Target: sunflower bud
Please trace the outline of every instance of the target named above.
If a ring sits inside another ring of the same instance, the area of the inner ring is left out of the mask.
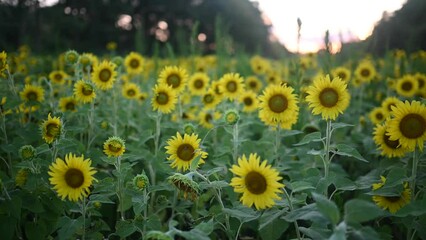
[[[79,60],[79,55],[76,51],[72,50],[70,50],[66,52],[64,56],[64,61],[65,59],[66,64],[71,65],[72,65],[76,64]]]
[[[168,176],[168,181],[174,185],[179,191],[179,194],[183,194],[184,199],[187,199],[188,197],[193,201],[197,199],[199,195],[200,189],[199,190],[199,185],[189,177],[187,175],[183,175],[179,173],[175,173],[175,174],[169,177]]]
[[[29,160],[33,159],[36,155],[36,149],[31,145],[23,145],[19,150],[19,156],[20,156],[22,160]]]
[[[23,187],[25,184],[27,180],[28,176],[29,170],[25,168],[21,169],[20,169],[17,174],[15,178],[15,182],[16,186],[21,187]]]
[[[96,209],[100,209],[102,205],[102,203],[98,201],[95,201],[94,200],[93,205]]]
[[[239,115],[237,111],[238,110],[232,109],[228,110],[227,110],[224,115],[225,122],[229,125],[234,125],[238,122],[239,118]]]
[[[186,123],[183,128],[185,134],[191,135],[191,134],[195,133],[195,127],[194,125],[190,123]]]
[[[141,191],[145,190],[149,185],[149,180],[147,176],[144,173],[136,175],[133,179],[133,184],[135,189]]]
[[[111,61],[118,67],[122,66],[122,65],[124,61],[122,57],[118,56],[114,57],[113,57]]]
[[[121,138],[114,136],[112,137],[111,137],[105,141],[103,146],[104,148],[104,153],[109,157],[118,157],[122,155],[125,151],[125,147],[124,140],[121,139]]]

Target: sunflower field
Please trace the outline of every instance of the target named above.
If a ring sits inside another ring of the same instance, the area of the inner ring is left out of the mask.
[[[257,55],[235,54],[195,55],[180,57],[171,54],[166,58],[144,56],[135,51],[124,54],[116,53],[111,45],[104,55],[70,50],[58,55],[40,56],[32,53],[28,46],[21,46],[15,52],[0,52],[1,115],[0,130],[0,231],[1,239],[334,239],[426,239],[426,156],[424,149],[426,134],[426,52],[407,53],[401,50],[388,51],[384,58],[365,55],[344,61],[328,53],[300,55],[284,59],[271,59]]]

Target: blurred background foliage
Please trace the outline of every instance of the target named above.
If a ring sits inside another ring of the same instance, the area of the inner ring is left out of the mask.
[[[104,51],[107,43],[114,40],[118,45],[118,50],[123,53],[134,50],[146,55],[153,55],[156,51],[164,55],[171,49],[178,55],[194,54],[194,48],[191,48],[189,42],[196,46],[196,53],[201,54],[215,53],[216,44],[224,44],[230,53],[241,50],[250,54],[254,53],[273,58],[281,58],[290,54],[283,45],[271,39],[271,25],[265,24],[255,1],[241,0],[95,0],[88,1],[76,0],[61,0],[55,5],[46,8],[44,0],[0,0],[0,49],[13,50],[24,44],[29,45],[33,51],[40,53],[58,53],[70,49],[74,49],[80,52],[90,52],[99,53]],[[342,54],[349,55],[360,50],[367,51],[380,56],[390,49],[403,49],[409,53],[426,47],[426,0],[408,0],[404,7],[393,14],[384,13],[382,18],[377,24],[371,36],[362,42],[343,44]]]

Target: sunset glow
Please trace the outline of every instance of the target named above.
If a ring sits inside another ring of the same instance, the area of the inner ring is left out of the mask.
[[[319,1],[311,0],[257,0],[259,7],[264,13],[273,26],[272,32],[278,40],[285,45],[287,49],[293,52],[297,52],[297,18],[300,18],[302,22],[300,44],[300,53],[313,52],[324,47],[323,41],[326,30],[329,30],[330,36],[334,52],[340,48],[340,39],[344,42],[363,40],[370,35],[375,25],[382,17],[384,12],[392,13],[396,10],[400,9],[407,0],[360,0],[356,1],[324,0]]]

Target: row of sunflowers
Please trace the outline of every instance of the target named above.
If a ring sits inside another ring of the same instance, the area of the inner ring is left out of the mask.
[[[3,239],[314,239],[426,239],[425,189],[426,185],[424,143],[426,139],[426,51],[408,54],[400,50],[390,51],[383,57],[364,56],[343,62],[337,55],[313,54],[275,60],[256,55],[226,56],[216,55],[162,58],[155,56],[149,58],[137,52],[120,55],[112,49],[102,56],[70,50],[58,56],[35,56],[27,45],[14,52],[0,52],[1,106],[0,230]]]

